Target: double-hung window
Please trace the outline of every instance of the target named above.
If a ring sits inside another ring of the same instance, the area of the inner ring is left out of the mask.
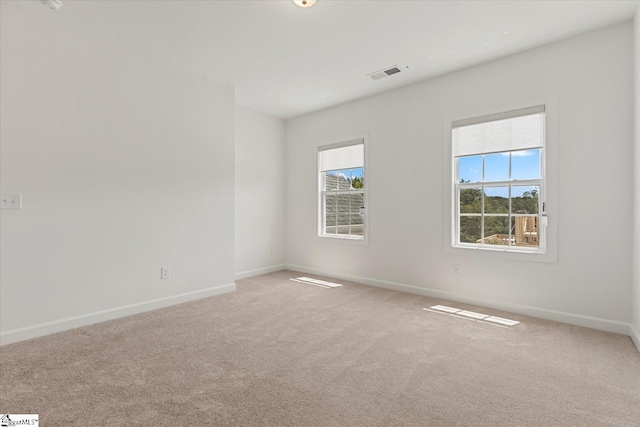
[[[545,106],[541,106],[458,121],[452,123],[454,173],[453,178],[454,223],[452,241],[454,246],[512,251],[545,253],[546,243],[545,182]]]
[[[318,232],[319,236],[363,240],[365,236],[365,186],[364,139],[359,139],[343,143],[319,147],[318,152],[319,176],[319,201]]]

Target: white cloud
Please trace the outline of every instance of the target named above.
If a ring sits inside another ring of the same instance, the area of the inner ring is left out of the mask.
[[[511,152],[511,155],[515,157],[525,157],[534,155],[534,151],[532,150],[524,150],[522,151],[517,151]],[[507,156],[510,154],[508,153],[502,153],[503,156]]]

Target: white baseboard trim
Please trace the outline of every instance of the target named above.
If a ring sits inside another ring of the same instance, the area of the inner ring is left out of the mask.
[[[247,271],[235,273],[234,278],[238,280],[247,278],[264,274],[266,274],[278,271],[285,269],[285,265],[281,263],[280,265],[276,265]]]
[[[236,287],[235,283],[231,283],[206,289],[181,294],[114,308],[58,320],[27,327],[9,330],[0,334],[0,346],[68,330],[77,328],[153,310],[165,307],[195,300],[218,295],[235,291]]]
[[[376,287],[441,299],[485,307],[548,320],[610,332],[628,335],[631,327],[628,323],[552,310],[513,303],[492,301],[473,298],[443,291],[419,287],[346,274],[340,274],[297,265],[285,264],[286,269],[294,271],[350,281]]]
[[[630,326],[630,332],[629,334],[631,338],[639,352],[640,352],[640,334],[637,328],[632,323]]]

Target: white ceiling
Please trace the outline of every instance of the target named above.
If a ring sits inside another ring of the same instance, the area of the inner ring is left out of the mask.
[[[238,104],[279,118],[289,118],[367,96],[601,27],[632,19],[639,1],[483,1],[319,0],[313,8],[299,9],[290,0],[182,1],[78,1],[64,0],[64,7],[58,11],[47,10],[38,2],[14,3],[11,7],[53,14],[52,19],[63,20],[65,25],[100,46],[106,43],[126,54],[145,57],[150,60],[183,68],[235,87]],[[397,64],[403,65],[403,73],[373,81],[366,74]]]

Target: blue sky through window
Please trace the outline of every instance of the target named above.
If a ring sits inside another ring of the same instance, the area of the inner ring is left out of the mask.
[[[491,154],[485,155],[485,173],[484,180],[485,182],[498,181],[509,181],[509,158],[508,154],[497,153],[499,154]]]
[[[540,149],[525,150],[517,151],[511,153],[511,177],[509,177],[509,153],[488,154],[484,156],[485,160],[485,182],[532,179],[540,179]],[[475,156],[467,156],[458,158],[458,166],[459,170],[458,183],[462,179],[469,182],[478,182],[482,181],[482,155]]]
[[[459,158],[459,172],[458,183],[462,178],[466,183],[466,181],[473,182],[478,182],[482,180],[482,156],[468,156]]]
[[[363,168],[354,168],[352,169],[344,169],[332,171],[327,171],[328,174],[335,175],[339,175],[344,177],[347,178],[354,177],[352,178],[360,177],[360,179],[363,175]]]
[[[513,152],[511,157],[512,159],[512,174],[511,179],[519,180],[530,179],[540,179],[540,149],[533,149],[531,150],[525,150]]]

